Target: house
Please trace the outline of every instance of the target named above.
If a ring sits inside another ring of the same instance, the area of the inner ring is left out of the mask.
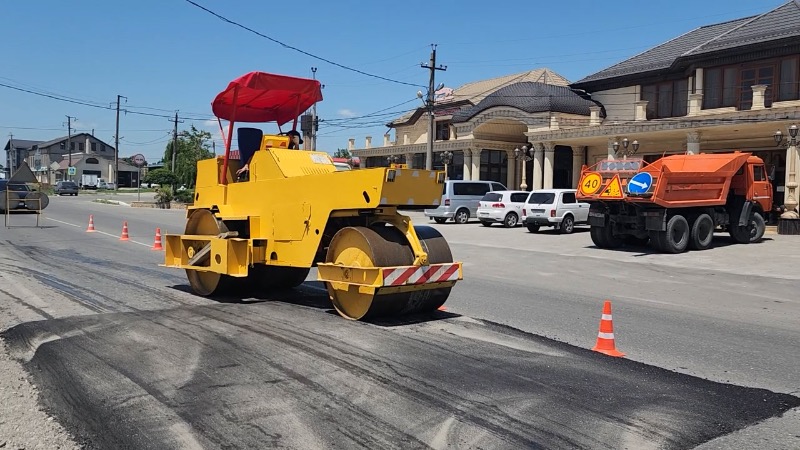
[[[593,113],[600,118],[602,107],[570,88],[568,79],[546,68],[540,68],[520,73],[469,83],[454,89],[446,88],[436,92],[434,107],[435,134],[433,145],[434,156],[432,166],[440,171],[444,166],[441,157],[442,152],[452,152],[453,156],[448,171],[450,179],[497,180],[510,187],[518,184],[522,176],[514,150],[527,144],[527,132],[545,129],[588,126]],[[350,140],[348,148],[352,155],[361,158],[364,167],[388,166],[390,162],[403,163],[415,168],[425,167],[429,120],[426,108],[417,108],[386,125],[395,132],[395,140],[391,141],[387,132],[382,147],[371,148],[371,138],[367,137],[365,149],[356,149],[354,139]],[[570,148],[553,146],[525,169],[529,175],[547,165],[550,174],[556,174],[557,186],[572,184],[569,178],[575,166]]]
[[[582,163],[591,164],[606,158],[642,158],[650,162],[665,154],[743,150],[755,153],[776,168],[774,192],[775,204],[797,205],[798,193],[784,196],[786,190],[797,191],[793,177],[787,170],[787,148],[776,145],[773,136],[777,130],[788,136],[787,127],[800,123],[800,0],[791,0],[763,14],[702,26],[570,84],[554,74],[548,82],[531,74],[514,81],[514,76],[474,83],[487,87],[483,98],[466,96],[458,90],[470,90],[470,84],[453,91],[470,104],[449,115],[436,117],[437,131],[449,122],[452,134],[434,143],[434,153],[449,150],[455,152],[451,171],[456,177],[504,181],[510,186],[520,182],[524,166],[527,188],[576,187]],[[369,137],[365,149],[351,149],[353,154],[367,158],[367,166],[387,165],[383,160],[394,154],[413,162],[413,167],[422,167],[420,156],[426,144],[425,121],[414,121],[424,111],[418,110],[387,125],[403,138],[391,143],[387,134],[382,147],[371,148]],[[515,154],[514,148],[533,148],[533,154]],[[790,167],[800,167],[800,160]]]
[[[16,139],[9,139],[4,149],[6,153],[6,162],[4,170],[6,178],[10,178],[13,174],[22,164],[26,160],[28,152],[35,146],[42,142],[42,141]]]
[[[47,141],[39,141],[9,140],[6,146],[7,158],[10,167],[16,168],[25,160],[41,183],[53,184],[61,180],[74,180],[80,183],[84,174],[107,180],[115,180],[122,187],[135,187],[139,179],[139,169],[120,160],[119,165],[119,175],[115,177],[115,148],[89,133],[79,133],[71,136],[64,136]],[[75,175],[69,175],[70,168],[75,166]]]

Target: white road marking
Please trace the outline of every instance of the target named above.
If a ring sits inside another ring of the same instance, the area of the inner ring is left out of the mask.
[[[70,226],[76,227],[78,228],[82,228],[82,226],[69,223],[48,217],[45,219],[49,220]],[[99,233],[104,235],[118,239],[120,237],[115,235],[101,231],[95,229],[95,233]],[[148,244],[132,240],[128,240],[130,242],[150,248],[152,244]]]

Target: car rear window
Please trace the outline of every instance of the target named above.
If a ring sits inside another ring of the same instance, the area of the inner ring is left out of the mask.
[[[480,200],[485,201],[498,201],[502,200],[502,194],[494,193],[495,192],[491,192],[484,195],[484,197]]]
[[[74,182],[62,182],[61,186],[67,188],[77,187],[77,184]]]
[[[4,190],[15,191],[19,192],[30,191],[27,185],[19,183],[10,183],[7,181],[0,181],[0,190]]]
[[[532,193],[528,199],[528,203],[533,204],[553,204],[555,197],[555,193]]]

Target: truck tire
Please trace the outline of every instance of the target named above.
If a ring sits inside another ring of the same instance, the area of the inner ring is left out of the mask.
[[[537,233],[539,230],[541,225],[530,223],[526,225],[527,230],[531,233]]]
[[[607,246],[604,239],[604,234],[601,227],[591,226],[590,229],[590,236],[592,241],[596,247],[601,248],[606,248]]]
[[[751,218],[750,228],[750,238],[749,243],[755,243],[760,242],[764,235],[766,230],[766,224],[762,214],[758,212],[754,212]]]
[[[447,219],[446,218],[438,217],[434,217],[433,220],[438,224],[443,224],[445,223]]]
[[[690,230],[688,222],[684,216],[677,214],[669,219],[666,225],[666,231],[659,232],[660,247],[663,252],[675,254],[684,252],[688,246],[690,238]]]
[[[618,248],[624,245],[624,237],[614,235],[613,231],[613,227],[609,223],[604,227],[597,228],[600,235],[600,239],[604,246],[601,248],[606,248],[613,249]]]
[[[766,225],[763,216],[758,212],[753,212],[750,218],[748,225],[744,226],[740,226],[733,224],[729,224],[729,233],[735,242],[741,244],[754,243],[758,242],[762,239],[765,232]]]
[[[698,216],[694,221],[691,229],[690,244],[690,248],[698,250],[703,250],[708,249],[711,245],[713,240],[714,222],[710,215],[705,213]]]

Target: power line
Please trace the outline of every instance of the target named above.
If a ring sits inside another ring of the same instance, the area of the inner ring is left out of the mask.
[[[417,87],[424,87],[417,84],[409,83],[372,74],[344,65],[310,53],[282,42],[225,17],[191,0],[184,0],[198,8],[203,10],[225,22],[243,29],[287,48],[338,67],[370,77],[399,84]]]

